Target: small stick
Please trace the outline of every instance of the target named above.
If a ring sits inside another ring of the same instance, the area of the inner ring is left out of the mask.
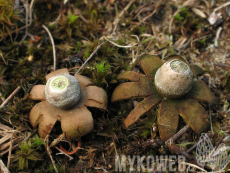
[[[0,109],[4,107],[13,97],[18,91],[19,93],[19,91],[21,88],[19,85],[11,94],[0,106]]]
[[[90,56],[78,70],[75,74],[78,74],[79,72],[85,65],[96,53],[100,47],[104,44],[108,42],[109,41],[106,41],[101,44],[97,46],[97,47]]]
[[[56,53],[54,41],[52,36],[48,28],[44,25],[41,26],[47,31],[47,32],[50,38],[53,50],[53,57],[54,65],[53,66],[55,72],[56,69]]]
[[[188,124],[185,126],[173,136],[168,140],[164,143],[167,145],[171,143],[177,139],[181,136],[189,129],[190,129],[190,127]]]
[[[49,147],[49,143],[48,145],[49,141],[49,138],[48,140],[49,136],[50,135],[47,135],[44,141],[45,143],[45,147],[50,158],[55,171],[57,172],[55,173],[58,173],[58,171],[56,167],[55,162],[52,157]]]

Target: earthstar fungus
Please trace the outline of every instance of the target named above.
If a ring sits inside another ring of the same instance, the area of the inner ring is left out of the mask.
[[[149,55],[145,55],[140,58],[140,64],[143,70],[146,75],[132,71],[128,71],[120,73],[117,78],[119,80],[127,80],[131,81],[119,85],[113,92],[111,100],[112,102],[129,99],[140,98],[144,98],[130,113],[127,117],[124,122],[126,128],[128,127],[138,120],[140,116],[159,104],[159,111],[157,116],[158,120],[158,127],[160,135],[162,141],[166,141],[176,133],[178,125],[179,115],[181,115],[185,122],[190,125],[194,132],[199,133],[206,131],[210,128],[209,118],[205,110],[198,102],[218,103],[219,99],[214,95],[202,80],[193,81],[193,74],[195,76],[202,73],[200,68],[198,66],[194,65],[189,66],[188,62],[183,58],[178,55],[169,56],[167,61],[164,65],[161,59],[156,56]],[[160,85],[166,85],[166,89],[165,87]]]
[[[103,89],[96,86],[92,86],[92,83],[87,77],[77,74],[73,76],[69,75],[68,69],[61,69],[50,73],[46,77],[47,85],[35,85],[32,89],[30,93],[30,98],[33,100],[42,100],[38,103],[31,109],[29,117],[31,125],[35,128],[38,124],[38,132],[41,138],[45,138],[51,131],[53,127],[58,120],[61,122],[61,128],[64,135],[69,141],[78,140],[83,136],[87,134],[92,131],[94,127],[93,120],[91,112],[86,107],[94,107],[102,109],[106,109],[107,105],[107,95]],[[63,96],[56,96],[57,92],[63,94],[63,93],[67,94],[67,97]],[[69,89],[72,91],[65,91]],[[63,104],[64,101],[68,101]]]

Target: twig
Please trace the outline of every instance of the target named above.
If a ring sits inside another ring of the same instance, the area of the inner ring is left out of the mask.
[[[215,8],[213,12],[215,12],[229,5],[230,5],[230,2],[228,2],[224,4],[216,8]]]
[[[58,173],[58,171],[56,167],[55,162],[52,157],[49,147],[49,138],[48,140],[49,136],[48,134],[44,140],[45,144],[45,147],[50,158],[55,171],[57,172],[55,173]]]
[[[0,109],[4,107],[13,97],[18,91],[19,93],[19,91],[21,88],[19,85],[11,94],[0,106]]]
[[[197,147],[197,145],[198,145],[202,142],[208,137],[211,135],[209,134],[207,134],[207,137],[199,140],[198,142],[186,151],[186,153],[190,153],[191,151]]]
[[[98,50],[98,48],[99,50],[101,46],[108,42],[109,41],[106,41],[101,44],[97,46],[97,47],[90,56],[78,70],[75,74],[78,74],[79,72],[91,58],[95,55]]]
[[[189,128],[190,130],[190,126],[188,124],[185,126],[173,136],[168,140],[164,143],[167,145],[173,143],[173,141],[174,141],[184,134]]]
[[[47,31],[47,32],[50,38],[53,50],[53,59],[54,63],[53,61],[54,65],[53,66],[55,72],[56,68],[56,53],[54,41],[52,36],[48,28],[44,25],[41,26]]]
[[[133,1],[130,1],[127,5],[120,13],[118,17],[117,16],[114,22],[113,21],[114,29],[112,35],[116,35],[115,34],[117,27],[117,26],[119,22],[121,17],[123,16],[124,12],[128,10],[131,5],[132,5],[135,0],[131,0]]]

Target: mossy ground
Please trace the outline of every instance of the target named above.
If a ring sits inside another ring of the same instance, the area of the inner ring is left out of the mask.
[[[208,17],[213,10],[225,2],[221,0],[214,5],[204,8],[208,5],[201,1],[183,8],[173,18],[173,15],[183,3],[163,0],[159,1],[98,0],[94,1],[69,0],[64,6],[61,0],[35,0],[32,9],[32,24],[23,29],[19,29],[26,25],[26,10],[22,3],[18,4],[18,8],[20,20],[12,20],[12,25],[9,25],[10,17],[6,18],[4,22],[10,26],[6,33],[0,21],[0,31],[5,33],[0,42],[0,92],[1,96],[0,105],[19,85],[21,89],[6,106],[0,109],[0,123],[18,130],[17,137],[26,138],[34,131],[29,122],[29,112],[36,102],[28,99],[28,94],[32,86],[36,84],[45,84],[45,77],[53,68],[53,51],[49,36],[41,25],[45,25],[50,31],[54,40],[56,52],[57,69],[68,68],[72,75],[78,70],[91,54],[102,42],[107,41],[96,53],[79,73],[91,79],[95,85],[102,87],[107,93],[109,101],[107,111],[90,108],[94,118],[95,128],[93,132],[82,138],[82,149],[71,160],[56,149],[51,147],[51,153],[59,172],[103,172],[103,169],[113,173],[115,166],[115,154],[134,155],[153,155],[170,154],[169,149],[159,141],[155,143],[147,142],[153,139],[159,139],[156,116],[159,109],[152,109],[148,112],[136,123],[128,129],[123,128],[122,123],[125,118],[141,99],[132,100],[110,103],[113,90],[121,83],[116,78],[119,73],[124,70],[142,71],[138,60],[140,56],[147,53],[157,55],[163,59],[169,55],[176,53],[182,55],[192,64],[196,64],[202,67],[206,73],[200,78],[206,82],[215,95],[221,99],[221,105],[212,105],[202,104],[212,117],[213,132],[211,138],[214,146],[224,135],[224,131],[229,131],[229,110],[228,103],[230,99],[230,58],[230,40],[228,27],[230,22],[227,7],[220,10],[223,22],[216,26],[210,25],[207,18],[203,18],[193,11],[201,5],[202,10]],[[44,146],[37,136],[32,136],[26,143],[12,150],[11,161],[8,169],[12,172],[55,172],[50,158],[46,151]],[[189,144],[181,146],[184,150],[199,140],[199,136],[189,130],[178,140],[174,142],[178,144]],[[50,142],[60,134],[60,123],[57,123],[50,136]],[[218,42],[218,46],[214,46],[216,34],[219,27],[223,27]],[[8,152],[0,157],[6,165]],[[184,128],[185,124],[181,118],[179,128]],[[69,144],[65,142],[60,142],[65,148],[69,148]],[[21,156],[21,163],[17,158]],[[35,154],[29,156],[28,152]],[[29,161],[26,166],[26,159]],[[33,2],[29,0],[29,5]],[[184,38],[185,42],[181,42]]]

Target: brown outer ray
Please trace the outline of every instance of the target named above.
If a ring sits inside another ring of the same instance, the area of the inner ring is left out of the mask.
[[[163,63],[161,59],[159,57],[151,55],[145,55],[141,57],[140,60],[140,64],[144,71],[147,76],[151,78],[154,78],[156,71],[161,67]]]
[[[141,79],[139,78],[148,78],[142,74],[136,72],[130,71],[124,71],[126,72],[121,72],[117,77],[118,80],[124,79],[132,81],[137,82]]]
[[[106,92],[103,89],[96,86],[87,86],[89,87],[85,87],[86,95],[86,99],[84,104],[85,106],[101,108],[102,109],[106,109],[108,101]]]
[[[158,126],[160,134],[161,140],[164,141],[165,141],[172,137],[177,131],[179,115],[176,105],[175,100],[169,99],[165,100],[163,100],[161,104],[160,104],[158,116]]]
[[[68,69],[66,68],[62,68],[64,69],[61,69],[54,71],[50,73],[45,76],[47,82],[51,77],[52,77],[59,74],[69,74]]]
[[[124,121],[126,129],[128,127],[139,119],[139,117],[149,110],[153,107],[157,105],[161,100],[162,99],[160,99],[154,95],[152,95],[146,98],[137,105],[134,109],[128,116],[125,120],[126,121]]]
[[[33,86],[32,90],[30,92],[30,99],[35,100],[46,100],[45,93],[45,85],[36,85],[34,86]]]
[[[113,102],[115,101],[127,99],[140,97],[145,97],[149,96],[153,94],[152,88],[154,88],[152,80],[147,78],[140,78],[139,82],[127,82],[120,85],[115,89],[112,95],[111,101]]]
[[[190,68],[194,75],[195,76],[199,76],[203,74],[204,72],[202,68],[197,65],[190,65]]]
[[[183,57],[179,55],[178,55],[174,54],[176,55],[171,55],[167,57],[167,61],[170,61],[174,59],[180,60],[184,62],[188,65],[189,65],[189,62]]]
[[[84,76],[77,74],[74,75],[74,76],[77,80],[78,78],[79,83],[84,86],[88,86],[93,84],[90,79]]]
[[[75,108],[66,112],[67,111],[63,111],[61,114],[61,125],[63,133],[64,133],[68,140],[78,140],[80,137],[85,135],[89,133],[93,130],[94,127],[93,120],[91,113],[84,105],[83,107]]]
[[[210,128],[210,124],[208,120],[208,116],[206,111],[204,109],[198,102],[193,99],[184,99],[180,101],[180,104],[178,104],[178,107],[180,115],[182,116],[185,122],[189,124],[189,125],[193,130],[195,132],[198,134],[199,134],[202,132],[206,131]]]
[[[189,91],[187,95],[192,98],[193,98],[198,101],[202,101],[211,103],[215,103],[215,104],[219,103],[219,99],[216,97],[214,95],[210,90],[207,85],[206,85],[204,81],[200,80],[196,81],[194,81],[193,84],[192,89]]]
[[[39,122],[38,134],[39,133],[40,138],[45,138],[51,131],[54,125],[58,119],[58,113],[60,109],[54,107],[49,104],[48,101],[43,101],[37,104],[31,109],[29,117],[31,125],[35,128]]]

